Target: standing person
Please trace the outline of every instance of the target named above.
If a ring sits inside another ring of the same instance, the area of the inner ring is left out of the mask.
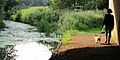
[[[113,10],[109,9],[108,8],[107,13],[104,18],[104,21],[102,27],[105,25],[106,37],[106,41],[104,42],[110,44],[111,34],[112,31],[114,27],[114,17],[111,13],[113,12],[111,11]],[[108,36],[109,33],[109,38]]]

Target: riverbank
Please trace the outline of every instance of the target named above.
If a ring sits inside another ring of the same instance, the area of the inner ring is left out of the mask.
[[[50,38],[45,36],[45,33],[41,33],[37,31],[36,27],[32,26],[31,25],[18,22],[16,22],[8,20],[4,20],[4,22],[6,26],[4,29],[0,30],[0,60],[47,60],[51,57],[52,53],[52,50],[57,46],[59,42],[58,38]]]
[[[53,41],[57,42],[58,40],[58,38],[49,38],[45,36],[45,33],[41,33],[37,31],[37,28],[28,24],[21,23],[7,20],[2,21],[5,23],[6,27],[0,31],[0,46],[8,45],[12,45],[10,44],[15,45],[20,43],[29,42],[43,41],[43,40],[47,42],[55,42]]]
[[[102,39],[101,43],[96,44],[94,38],[94,34],[85,34],[83,35],[73,36],[71,41],[70,41],[66,44],[61,44],[58,50],[57,49],[57,54],[54,54],[51,58],[50,60],[88,60],[92,59],[93,60],[97,60],[101,59],[104,60],[105,57],[107,60],[113,56],[113,60],[116,56],[116,58],[120,58],[118,57],[120,54],[120,53],[116,53],[119,52],[120,49],[118,45],[117,47],[117,45],[112,39],[111,41],[111,45],[106,44],[104,43],[105,39],[105,35],[103,34],[99,34],[102,38]],[[115,54],[114,52],[115,50]]]
[[[69,43],[63,44],[62,43],[58,49],[58,52],[63,52],[70,49],[80,48],[89,47],[100,47],[107,46],[107,44],[104,44],[105,40],[105,34],[99,34],[100,37],[101,35],[101,42],[99,43],[95,43],[95,39],[94,38],[95,34],[84,34],[80,35],[74,36],[71,38],[73,39],[68,42]],[[111,45],[114,46],[116,45],[114,41],[112,39],[111,41]]]

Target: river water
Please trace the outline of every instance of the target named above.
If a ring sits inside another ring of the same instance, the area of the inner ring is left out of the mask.
[[[59,42],[58,38],[49,38],[45,36],[45,33],[40,33],[35,30],[38,30],[34,27],[30,25],[16,22],[11,21],[7,20],[5,20],[4,23],[6,24],[6,28],[5,28],[1,30],[0,31],[0,60],[49,60],[49,58],[50,58],[52,54],[52,50],[57,47],[57,46],[59,43]]]

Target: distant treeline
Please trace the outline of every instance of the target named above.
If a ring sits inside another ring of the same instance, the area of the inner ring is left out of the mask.
[[[31,7],[24,9],[18,11],[12,15],[10,20],[17,21],[17,22],[21,22],[25,23],[30,24],[37,27],[39,32],[56,33],[63,33],[67,31],[73,30],[82,31],[88,30],[96,28],[100,28],[102,24],[103,21],[104,11],[100,10],[95,11],[97,10],[80,11],[79,12],[69,11],[57,11],[57,10],[55,11],[49,7],[48,6],[46,7],[40,6],[42,7]]]
[[[36,6],[50,6],[55,9],[72,9],[76,6],[82,7],[83,10],[90,10],[97,9],[102,10],[108,8],[108,1],[110,0],[19,0],[20,3],[19,6],[16,6],[20,9],[21,8],[31,7]]]
[[[102,10],[106,8],[108,8],[108,1],[110,0],[50,0],[51,2],[52,7],[55,9],[71,9],[75,7],[76,6],[81,6],[83,10],[90,10],[97,9]]]
[[[48,0],[19,0],[20,4],[16,7],[20,9],[21,8],[29,7],[38,6],[48,6],[49,2]]]

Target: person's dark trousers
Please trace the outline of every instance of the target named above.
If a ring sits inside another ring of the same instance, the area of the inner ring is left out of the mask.
[[[111,33],[112,29],[108,28],[104,29],[106,30],[106,39],[105,43],[108,43],[106,42],[110,43],[111,35]],[[108,36],[109,33],[109,38]]]

